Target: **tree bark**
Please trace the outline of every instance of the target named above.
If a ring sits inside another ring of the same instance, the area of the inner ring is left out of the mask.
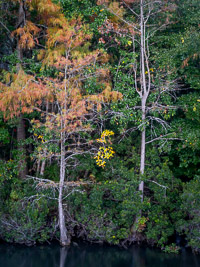
[[[146,109],[146,103],[145,99],[142,99],[142,119],[143,127],[141,135],[141,144],[140,161],[140,174],[142,175],[144,174],[145,166],[145,151],[146,145],[145,147],[146,139],[146,129],[145,125]],[[141,192],[141,200],[143,203],[144,186],[144,181],[141,181],[139,185],[139,189]]]
[[[40,174],[40,162],[41,162],[38,158],[37,164],[37,168],[36,172],[37,176]]]
[[[146,87],[145,68],[145,46],[144,21],[144,14],[143,7],[144,3],[143,0],[140,0],[140,29],[141,33],[140,40],[140,58],[141,63],[140,70],[141,92],[141,96],[140,94],[141,99],[142,117],[142,127],[143,127],[141,135],[141,145],[140,164],[140,174],[142,175],[144,174],[145,166],[145,153],[146,133],[145,121],[146,117],[146,101],[148,94],[147,85]],[[141,200],[143,203],[144,185],[144,181],[141,181],[139,185],[139,190],[141,193]]]
[[[20,158],[19,163],[19,177],[23,179],[26,177],[27,173],[28,169],[27,171],[26,154],[26,149],[24,144],[21,143],[25,140],[26,136],[25,135],[25,128],[24,121],[22,113],[19,118],[19,122],[17,128],[17,133],[18,149],[20,153],[19,153]]]
[[[22,144],[26,137],[25,132],[25,125],[23,115],[22,113],[19,117],[19,122],[17,126],[17,133],[18,149],[20,152],[20,157],[21,159],[19,161],[19,177],[23,179],[25,178],[28,172],[27,164],[26,159],[26,150],[25,145]],[[23,27],[25,23],[25,16],[24,3],[25,2],[21,1],[19,6],[18,21],[18,27]],[[17,63],[17,72],[19,72],[21,68],[21,64],[23,57],[23,53],[22,49],[19,44],[19,41],[17,44],[17,56],[19,60],[19,63]]]
[[[44,158],[41,165],[40,174],[42,177],[44,174],[45,167],[46,163],[46,161]],[[46,154],[45,155],[46,157]]]
[[[65,218],[63,206],[63,191],[65,175],[65,170],[66,166],[65,161],[65,151],[64,138],[64,134],[65,133],[61,132],[61,151],[60,168],[60,172],[59,191],[58,207],[59,215],[59,219],[60,237],[60,243],[62,246],[66,246],[70,245],[70,239],[67,235],[67,231],[65,223]]]

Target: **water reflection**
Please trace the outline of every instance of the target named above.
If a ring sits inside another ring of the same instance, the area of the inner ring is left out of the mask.
[[[101,246],[80,244],[79,246],[73,246],[69,248],[62,248],[55,244],[47,246],[26,247],[22,246],[16,246],[5,244],[0,244],[0,266],[3,267],[169,267],[200,267],[200,255],[194,255],[191,253],[184,251],[179,255],[166,254],[159,251],[159,250],[147,248],[132,247],[126,250],[115,247],[107,247]]]
[[[68,262],[66,261],[69,248],[65,247],[61,247],[63,248],[60,248],[60,262],[59,267],[64,267],[65,266],[65,262],[66,263]]]

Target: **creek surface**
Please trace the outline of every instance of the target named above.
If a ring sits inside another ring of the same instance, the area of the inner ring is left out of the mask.
[[[62,248],[57,244],[29,247],[6,244],[0,244],[0,266],[3,267],[169,267],[200,267],[200,255],[195,255],[190,252],[183,250],[179,255],[167,254],[156,249],[133,246],[127,249],[121,249],[117,247],[100,246],[94,245],[89,245],[81,243],[76,246],[72,246],[69,248]]]

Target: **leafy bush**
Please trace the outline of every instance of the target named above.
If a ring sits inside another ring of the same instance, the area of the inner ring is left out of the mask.
[[[74,216],[77,225],[79,229],[79,234],[82,233],[83,237],[89,240],[105,241],[111,244],[119,244],[120,241],[128,238],[131,233],[131,227],[140,208],[140,197],[137,191],[137,183],[133,180],[125,179],[119,181],[115,180],[107,180],[103,182],[100,182],[91,187],[86,189],[83,194],[74,194],[69,201],[72,203],[70,211]]]
[[[0,238],[8,242],[12,242],[25,244],[29,245],[38,242],[44,242],[48,240],[53,237],[55,229],[55,224],[54,217],[50,214],[50,210],[54,209],[53,203],[44,198],[40,195],[33,189],[32,184],[28,181],[21,181],[16,178],[9,181],[10,185],[9,189],[7,191],[7,195],[1,195],[0,214]],[[2,190],[6,190],[4,186]]]
[[[200,176],[196,176],[194,179],[189,182],[185,184],[183,192],[181,196],[182,202],[181,208],[185,215],[185,219],[184,217],[180,220],[178,222],[178,229],[184,233],[188,242],[188,246],[189,244],[195,252],[196,251],[200,252],[200,199]]]
[[[164,248],[164,252],[169,253],[173,253],[178,254],[180,250],[180,247],[176,246],[177,245],[173,243],[169,245]]]

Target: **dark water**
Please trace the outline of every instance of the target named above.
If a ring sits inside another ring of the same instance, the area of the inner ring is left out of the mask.
[[[7,245],[9,244],[0,244],[0,267],[200,267],[200,255],[195,255],[187,251],[183,251],[178,255],[165,254],[165,253],[155,249],[146,248],[132,247],[126,250],[115,247],[109,247],[81,244],[77,246],[73,246],[68,249],[66,248],[61,248],[56,244],[41,246],[30,247]]]

